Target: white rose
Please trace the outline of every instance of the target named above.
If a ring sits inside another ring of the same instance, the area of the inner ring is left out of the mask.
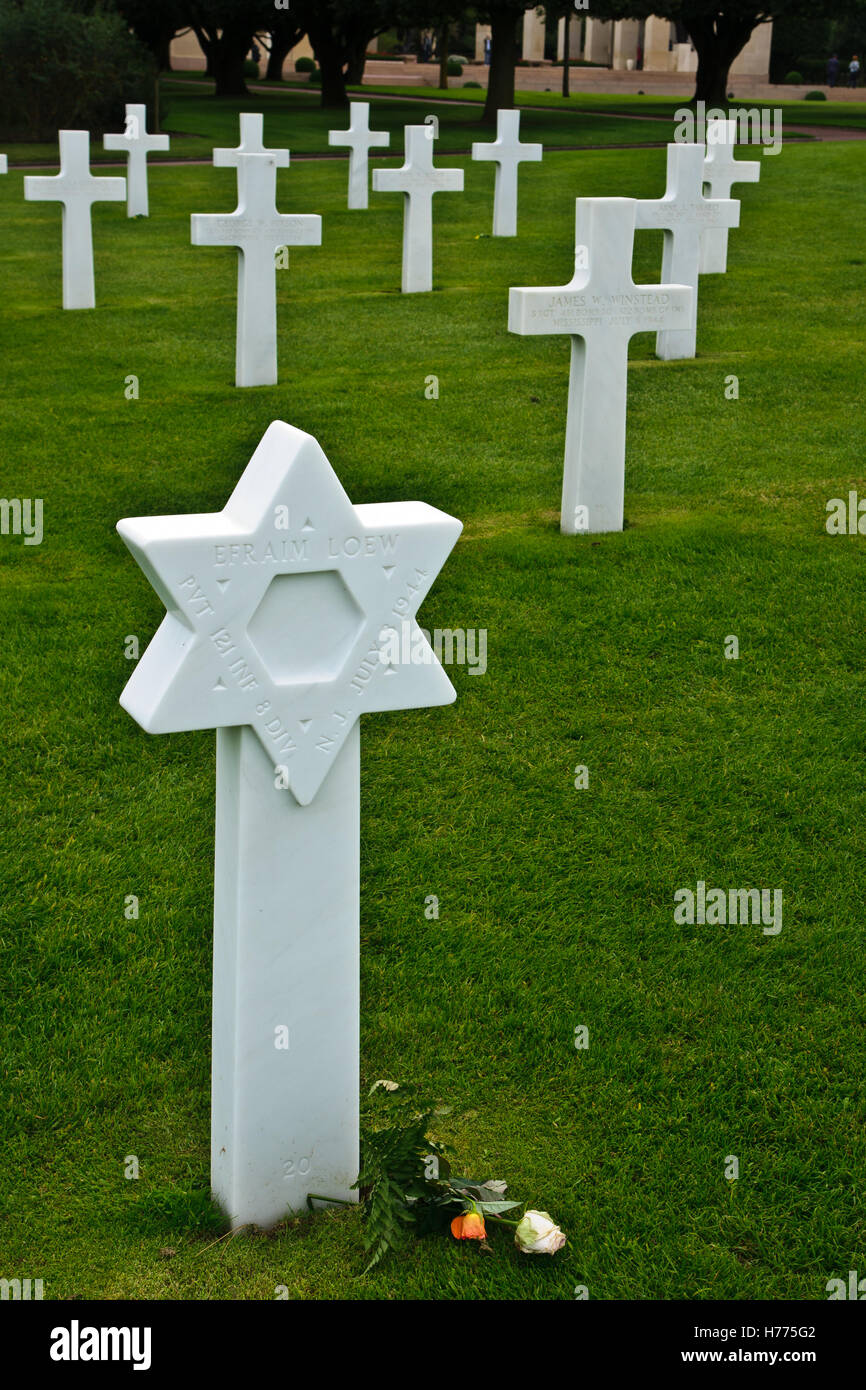
[[[548,1213],[530,1210],[524,1214],[515,1231],[515,1242],[520,1250],[525,1253],[537,1254],[541,1253],[554,1254],[566,1243],[566,1236],[552,1220]]]

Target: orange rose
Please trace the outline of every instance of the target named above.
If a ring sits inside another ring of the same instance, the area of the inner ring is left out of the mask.
[[[451,1223],[451,1233],[457,1239],[475,1239],[482,1240],[486,1238],[486,1230],[483,1215],[479,1212],[470,1211],[456,1216]]]

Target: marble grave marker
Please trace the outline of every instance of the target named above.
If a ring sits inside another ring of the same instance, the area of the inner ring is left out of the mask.
[[[122,134],[105,134],[103,142],[106,151],[127,151],[127,212],[129,217],[149,216],[147,155],[151,152],[170,150],[169,135],[149,133],[146,127],[146,106],[142,104],[127,104],[125,108],[126,128]]]
[[[698,290],[702,236],[710,229],[738,227],[740,206],[737,200],[708,200],[703,193],[705,148],[703,144],[670,143],[667,147],[667,183],[665,195],[661,199],[636,201],[636,228],[661,229],[665,232],[661,281],[689,285],[693,290],[690,322],[681,328],[665,328],[657,335],[656,352],[664,360],[694,358],[696,353]]]
[[[149,733],[217,729],[212,1062],[212,1188],[233,1224],[275,1225],[290,1210],[303,1211],[308,1192],[352,1200],[359,1159],[359,896],[360,714],[451,703],[456,692],[414,618],[463,527],[458,520],[421,502],[352,505],[315,438],[278,421],[270,425],[222,512],[127,519],[117,529],[169,611],[121,695],[121,704]],[[384,642],[406,622],[411,624],[413,649],[424,650],[426,661],[396,664],[384,657]]]
[[[123,201],[126,197],[126,180],[122,177],[94,177],[90,171],[90,137],[88,131],[80,130],[59,130],[60,172],[53,176],[27,176],[24,180],[24,198],[30,201],[59,201],[62,205],[62,300],[64,309],[91,309],[95,307],[95,286],[91,211],[94,201]]]
[[[628,347],[631,336],[689,322],[693,290],[679,284],[634,284],[631,271],[635,220],[635,200],[618,198],[577,199],[575,273],[568,285],[552,288],[511,288],[509,298],[509,331],[521,334],[568,334],[572,338],[560,530],[566,534],[623,530],[624,513],[624,473],[626,430]]]
[[[496,161],[493,225],[493,236],[509,237],[517,235],[518,180],[518,164],[523,161],[542,161],[543,149],[541,144],[519,143],[520,110],[499,109],[497,117],[497,136],[494,142],[472,143],[472,160]]]
[[[735,182],[759,182],[762,164],[758,161],[737,161],[734,156],[737,140],[737,121],[733,119],[716,119],[707,124],[707,152],[704,164],[704,182],[706,195],[712,199],[729,199]],[[728,227],[709,228],[702,234],[701,247],[700,273],[725,273],[727,269]]]
[[[239,113],[240,142],[237,148],[215,148],[213,152],[213,163],[215,167],[239,167],[245,154],[268,154],[272,156],[277,167],[290,167],[290,153],[288,149],[266,149],[263,143],[263,113]]]
[[[276,385],[277,381],[276,251],[285,246],[317,246],[321,244],[321,217],[317,215],[279,214],[276,207],[276,167],[288,163],[289,151],[248,152],[244,151],[215,151],[213,155],[237,155],[238,207],[232,214],[192,214],[191,239],[194,245],[238,247],[238,297],[236,343],[236,386]]]
[[[348,209],[368,209],[368,178],[369,150],[374,147],[387,147],[390,142],[390,133],[380,131],[371,131],[369,127],[370,103],[353,101],[350,105],[350,123],[347,131],[329,130],[329,146],[346,146],[350,148],[348,187]]]
[[[432,202],[435,193],[443,191],[462,191],[464,186],[464,171],[456,169],[436,169],[433,164],[433,128],[427,125],[405,127],[405,162],[399,169],[376,169],[372,176],[374,192],[402,192],[404,196],[404,221],[402,275],[402,293],[427,292],[433,289],[432,254],[433,233]]]

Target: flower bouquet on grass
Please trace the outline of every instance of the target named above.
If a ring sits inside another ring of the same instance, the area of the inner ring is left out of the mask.
[[[506,1198],[507,1183],[498,1180],[476,1181],[452,1174],[448,1147],[427,1134],[435,1115],[446,1113],[428,1104],[419,1104],[411,1089],[389,1081],[378,1081],[371,1090],[362,1123],[361,1170],[356,1184],[361,1198],[365,1248],[368,1259],[367,1273],[391,1250],[404,1243],[411,1234],[421,1236],[437,1230],[459,1240],[475,1240],[488,1254],[494,1250],[488,1242],[488,1224],[514,1229],[514,1242],[521,1253],[553,1255],[566,1244],[566,1237],[546,1212],[526,1209],[518,1220],[513,1214],[525,1204]]]

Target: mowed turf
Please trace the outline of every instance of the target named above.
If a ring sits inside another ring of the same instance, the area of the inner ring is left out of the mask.
[[[45,1297],[272,1298],[279,1284],[297,1298],[571,1299],[581,1283],[593,1299],[824,1299],[827,1280],[866,1263],[860,1195],[864,1162],[862,906],[865,539],[825,533],[826,500],[862,490],[866,152],[859,144],[787,147],[743,193],[742,230],[732,233],[729,275],[702,280],[698,360],[662,364],[648,335],[632,341],[624,533],[567,539],[558,530],[569,341],[507,334],[507,287],[566,283],[573,267],[574,195],[660,195],[665,151],[553,153],[521,172],[520,236],[490,239],[493,170],[464,162],[467,192],[436,197],[435,292],[400,296],[401,199],[376,195],[369,213],[345,210],[346,163],[304,162],[278,175],[282,210],[323,214],[323,247],[293,250],[279,278],[280,386],[234,389],[235,252],[189,246],[189,214],[234,207],[233,174],[202,167],[153,169],[149,221],[128,221],[122,204],[95,209],[97,311],[60,312],[60,208],[23,202],[19,173],[0,179],[3,496],[44,498],[44,543],[2,535],[0,958],[3,1033],[0,1198],[0,1275],[45,1279]],[[437,1128],[469,1175],[506,1179],[514,1195],[554,1214],[570,1239],[556,1259],[526,1259],[497,1231],[494,1258],[445,1238],[420,1241],[364,1279],[359,1214],[333,1211],[224,1241],[208,1202],[214,735],[148,736],[119,708],[128,635],[147,643],[164,610],[113,530],[120,516],[220,510],[268,423],[279,417],[317,436],[354,503],[420,498],[463,519],[466,529],[420,614],[426,627],[486,629],[487,673],[452,666],[457,705],[362,720],[362,1089],[382,1077],[421,1084],[443,1107]],[[697,884],[784,891],[784,929],[675,925],[673,893]],[[638,233],[634,278],[659,279],[661,235]],[[139,1157],[139,1180],[124,1179],[125,1156]],[[589,1028],[589,1049],[575,1050],[575,1026]],[[739,637],[739,661],[724,658],[727,636]],[[589,788],[575,790],[575,766],[589,768]],[[129,894],[140,898],[137,921],[123,916]],[[428,895],[439,897],[439,920],[424,917]]]
[[[348,112],[322,108],[318,93],[284,87],[252,91],[244,98],[215,100],[208,89],[212,84],[179,76],[162,79],[159,127],[171,136],[170,150],[149,156],[153,162],[191,159],[210,161],[213,145],[237,146],[239,112],[262,112],[266,145],[288,146],[294,155],[317,154],[345,157],[346,151],[329,146],[329,130],[346,130],[349,124]],[[580,147],[658,143],[672,137],[674,131],[673,104],[668,103],[657,120],[638,119],[630,112],[585,111],[559,99],[553,105],[532,105],[522,113],[521,138],[549,146]],[[407,99],[380,98],[360,91],[351,95],[370,101],[370,127],[390,134],[390,147],[373,151],[372,159],[401,160],[404,146],[403,133],[405,124],[423,124],[429,115],[437,118],[437,150],[470,153],[472,141],[493,141],[496,131],[481,124],[481,109],[470,88],[462,101],[458,91],[445,101],[442,93],[422,91],[419,97]],[[56,141],[36,144],[4,144],[11,163],[58,162],[58,147]],[[105,151],[99,138],[91,141],[91,161],[118,164],[118,153]],[[149,125],[155,124],[152,104],[149,108]],[[123,130],[123,118],[118,114],[117,130]]]

